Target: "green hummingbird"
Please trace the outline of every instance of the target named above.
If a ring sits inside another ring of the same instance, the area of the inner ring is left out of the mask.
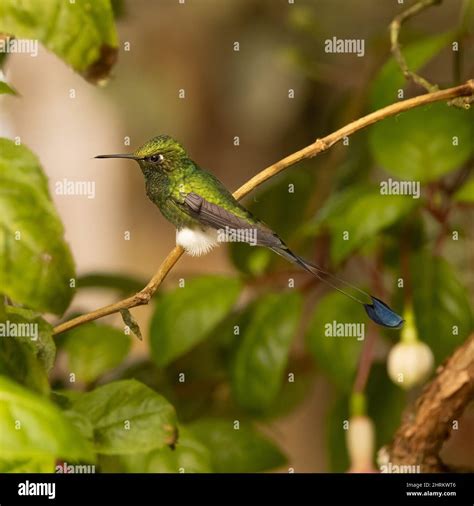
[[[127,158],[137,161],[144,176],[147,196],[160,210],[164,217],[176,227],[176,243],[192,256],[205,254],[220,243],[236,240],[268,248],[364,306],[369,317],[377,324],[392,328],[399,328],[403,323],[403,319],[390,308],[387,304],[293,253],[278,235],[237,201],[222,183],[212,174],[202,169],[188,155],[182,145],[171,137],[166,135],[161,135],[151,139],[131,154],[113,154],[96,156],[96,158]],[[354,290],[365,298],[367,302],[341,288],[341,284]]]

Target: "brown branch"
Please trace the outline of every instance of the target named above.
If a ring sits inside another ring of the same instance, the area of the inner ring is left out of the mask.
[[[66,331],[88,322],[101,318],[105,316],[119,312],[122,309],[128,309],[142,305],[147,305],[151,298],[169,272],[177,262],[184,252],[182,248],[176,246],[167,256],[160,266],[158,270],[147,285],[139,292],[132,296],[110,305],[103,307],[91,312],[77,317],[58,325],[54,329],[53,333],[58,334]]]
[[[436,377],[425,387],[421,395],[416,402],[413,410],[405,416],[405,420],[397,431],[390,446],[386,448],[389,460],[394,465],[404,465],[419,466],[419,472],[442,472],[448,470],[438,456],[443,444],[448,438],[454,422],[458,421],[467,405],[474,400],[474,333],[438,369]]]
[[[450,100],[457,97],[474,96],[474,78],[462,85],[439,91],[422,95],[395,103],[373,112],[350,123],[323,138],[317,140],[313,143],[273,164],[256,175],[239,188],[234,194],[235,199],[241,199],[254,189],[280,172],[302,160],[311,158],[327,150],[335,144],[356,132],[384,119],[423,105],[435,102]],[[141,291],[130,297],[113,304],[103,307],[60,324],[54,330],[54,334],[59,334],[85,323],[118,312],[122,309],[128,309],[138,306],[147,304],[166,276],[183,254],[182,248],[176,246],[168,255],[148,284]]]

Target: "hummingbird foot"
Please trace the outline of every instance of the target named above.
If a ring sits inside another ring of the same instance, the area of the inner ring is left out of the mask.
[[[214,229],[206,227],[207,228],[182,228],[176,231],[176,244],[184,249],[186,253],[192,256],[200,256],[206,254],[215,247],[218,246],[217,231]]]

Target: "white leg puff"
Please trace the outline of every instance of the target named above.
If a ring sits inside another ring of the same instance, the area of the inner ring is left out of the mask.
[[[214,247],[218,245],[217,236],[217,231],[213,229],[209,228],[202,229],[198,228],[193,229],[189,228],[183,228],[176,231],[176,244],[184,249],[186,253],[196,257],[207,253]]]

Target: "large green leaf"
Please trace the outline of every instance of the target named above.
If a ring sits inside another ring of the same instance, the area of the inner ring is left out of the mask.
[[[188,426],[192,432],[210,451],[212,470],[218,473],[235,473],[258,472],[269,470],[286,464],[286,458],[275,445],[259,433],[247,422],[241,420],[239,429],[234,429],[234,421],[230,420],[216,419],[201,419]]]
[[[365,340],[367,332],[367,317],[361,305],[337,292],[333,292],[323,297],[317,304],[307,331],[307,344],[315,360],[323,372],[341,389],[347,391],[351,388],[358,363],[358,358],[364,341],[357,334],[357,330],[363,330]],[[344,335],[338,335],[338,324],[355,324],[353,335],[348,332]]]
[[[145,452],[151,450],[174,444],[177,438],[176,415],[173,406],[160,395],[140,382],[133,380],[121,380],[104,385],[79,397],[72,405],[73,410],[89,419],[94,429],[94,440],[96,452],[103,454],[125,454]]]
[[[90,323],[79,327],[68,332],[64,337],[63,346],[68,358],[68,372],[75,374],[77,379],[82,381],[89,382],[93,381],[107,371],[119,365],[127,355],[129,351],[131,343],[130,336],[119,330],[113,327],[106,325]]]
[[[339,216],[347,214],[350,214],[351,209],[354,202],[368,194],[372,194],[373,190],[367,183],[359,183],[347,187],[333,193],[319,210],[313,218],[300,228],[302,232],[308,235],[316,235],[323,228],[329,228],[337,222]]]
[[[45,456],[26,458],[15,460],[6,460],[0,458],[0,473],[55,473],[55,457],[48,455]]]
[[[6,313],[9,321],[13,323],[34,325],[35,330],[33,335],[21,336],[16,337],[21,341],[27,341],[34,348],[35,355],[47,372],[50,372],[54,364],[56,353],[56,349],[52,334],[53,329],[51,324],[46,321],[38,314],[30,310],[12,306],[6,306]]]
[[[119,459],[121,467],[123,466],[122,472],[137,473],[208,473],[212,471],[209,450],[187,429],[179,426],[179,439],[174,450],[168,447],[146,453],[138,453],[113,457]],[[107,467],[101,466],[103,470],[107,471]]]
[[[369,240],[375,237],[381,231],[394,224],[409,213],[420,201],[409,196],[393,195],[382,195],[378,189],[361,195],[352,194],[352,200],[345,200],[346,207],[344,210],[332,215],[330,220],[331,238],[331,257],[334,263],[339,263],[353,251],[362,246]],[[348,233],[347,239],[345,233]]]
[[[32,311],[6,305],[6,315],[0,319],[0,330],[2,337],[0,337],[0,373],[14,379],[19,383],[40,393],[47,393],[49,389],[48,374],[53,365],[56,351],[54,342],[52,338],[52,326]],[[15,336],[11,335],[14,330]]]
[[[289,360],[286,369],[289,375],[284,375],[284,379],[281,390],[273,403],[264,413],[264,419],[269,420],[286,416],[295,411],[300,404],[303,403],[313,389],[316,375],[314,368],[305,355],[301,357]]]
[[[81,435],[87,440],[92,441],[94,434],[94,430],[91,422],[86,416],[71,409],[67,409],[62,412],[71,422]],[[75,393],[78,394],[78,398],[82,394],[76,391]]]
[[[435,180],[455,169],[459,168],[472,154],[474,130],[473,112],[451,107],[444,103],[436,103],[428,106],[413,109],[395,117],[388,118],[378,123],[371,128],[369,139],[372,153],[376,160],[385,170],[399,178],[418,181],[423,183]]]
[[[159,366],[164,366],[183,354],[208,336],[213,329],[230,311],[236,300],[240,290],[240,284],[238,279],[218,276],[205,276],[187,281],[184,286],[176,289],[160,297],[156,305],[150,328],[151,351],[154,359]]]
[[[118,41],[110,0],[75,0],[74,2],[61,0],[45,0],[40,2],[33,0],[1,0],[0,5],[0,32],[22,39],[38,40],[46,47],[55,53],[75,70],[92,82],[96,82],[106,77],[116,60]]]
[[[233,392],[238,403],[250,411],[263,412],[272,405],[281,390],[284,370],[287,362],[289,349],[297,327],[301,304],[301,299],[297,293],[289,293],[269,294],[259,299],[252,307],[250,320],[243,330],[240,335],[241,341],[237,349],[232,370],[232,384]]]
[[[0,293],[8,295],[11,299],[38,311],[62,314],[67,307],[74,293],[74,289],[70,287],[70,280],[75,277],[74,266],[70,251],[63,237],[63,228],[50,198],[45,177],[37,159],[28,149],[7,139],[0,139]]]
[[[444,258],[433,256],[429,252],[423,251],[413,256],[411,266],[415,320],[420,339],[430,345],[434,354],[437,364],[442,361],[458,346],[467,338],[473,327],[472,313],[468,294],[466,288],[462,285],[456,272]]]
[[[398,64],[392,56],[382,67],[373,83],[371,90],[371,101],[372,109],[376,110],[384,106],[399,100],[398,91],[404,88],[408,82],[404,76]],[[447,33],[438,34],[420,39],[415,42],[404,45],[402,49],[404,57],[410,70],[415,72],[421,68],[447,45],[453,40],[454,36],[453,32],[445,32]]]
[[[306,206],[313,189],[314,177],[310,172],[298,171],[287,175],[271,183],[252,200],[246,201],[246,206],[254,215],[262,220],[275,230],[287,243],[303,219]],[[257,247],[242,243],[231,243],[230,248],[230,255],[235,266],[241,271],[247,274],[258,275],[266,271],[275,257],[274,253],[265,248]]]
[[[89,461],[95,459],[89,444],[55,405],[48,400],[29,391],[4,376],[0,376],[0,445],[2,459],[7,460],[13,463],[30,459],[45,459],[49,457],[60,458],[74,461],[83,460]]]
[[[447,107],[444,102],[406,112],[399,116],[390,118],[376,124],[370,130],[369,139],[372,152],[376,160],[384,169],[398,177],[425,182],[434,180],[462,164],[472,154],[472,115],[454,108]],[[408,83],[395,60],[391,58],[381,69],[373,84],[371,91],[371,109],[377,109],[399,100],[398,93]],[[453,32],[447,32],[422,39],[403,47],[403,53],[410,70],[416,71],[422,67],[455,38]],[[453,139],[457,135],[459,145],[453,145]]]

